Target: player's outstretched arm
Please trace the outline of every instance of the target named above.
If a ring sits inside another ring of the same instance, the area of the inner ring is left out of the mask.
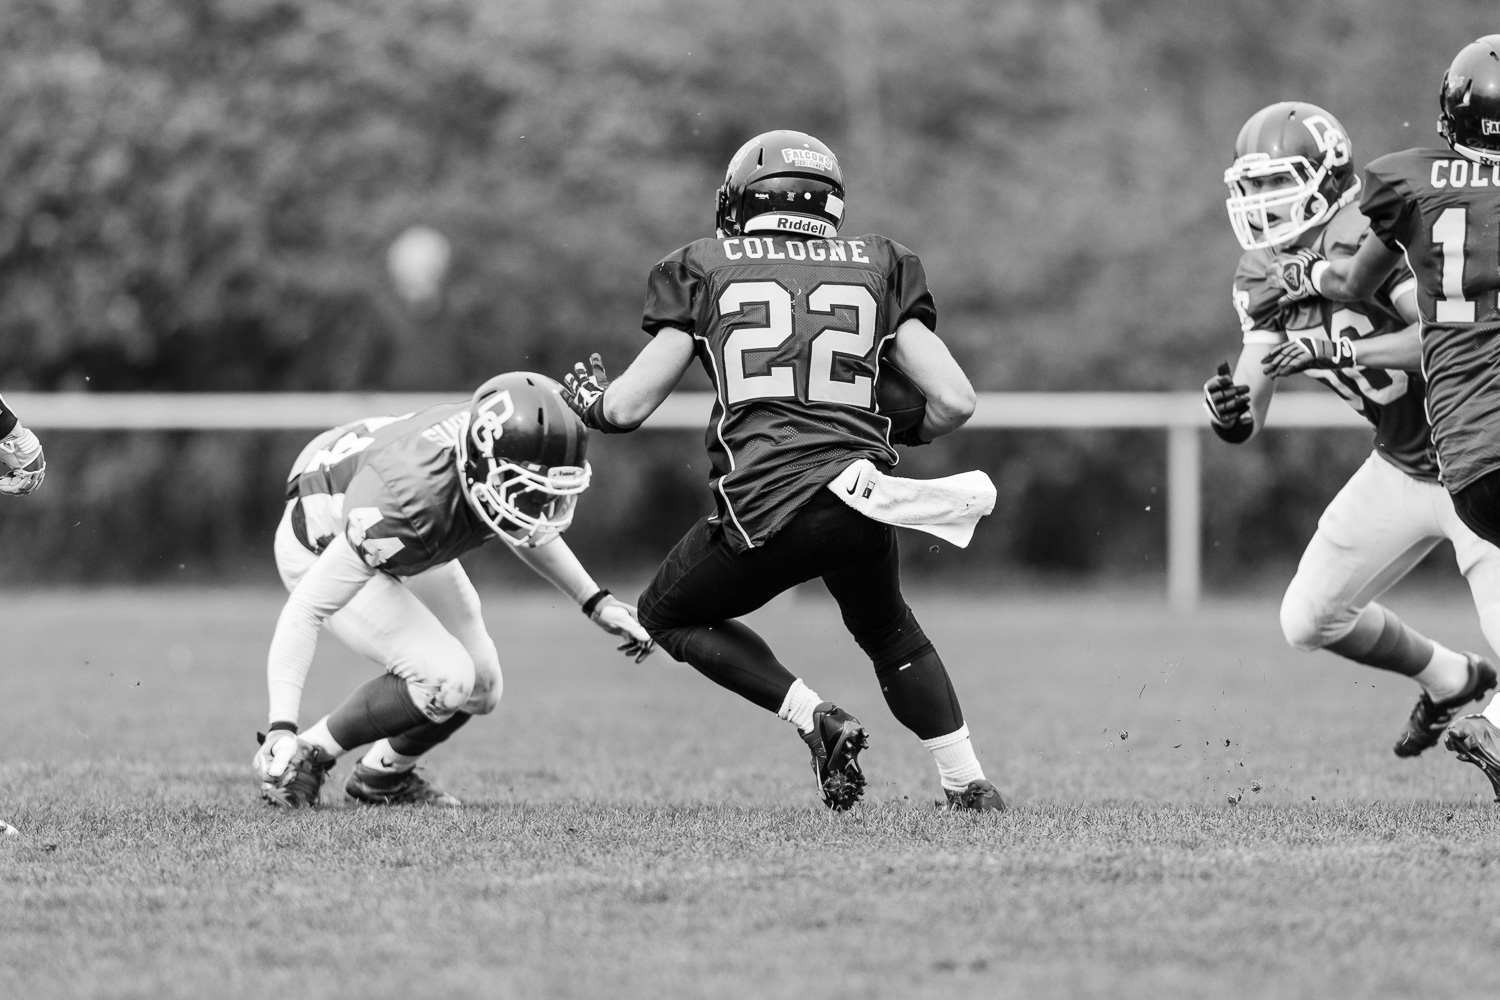
[[[942,340],[920,320],[909,318],[898,327],[889,356],[891,361],[906,374],[927,399],[927,406],[918,434],[923,441],[929,441],[952,432],[962,426],[973,414],[977,398],[971,383]]]
[[[625,641],[617,648],[639,663],[654,650],[654,642],[637,621],[635,608],[618,600],[606,589],[597,584],[561,537],[535,547],[509,546],[510,550],[533,570],[577,603],[585,614],[604,631]]]
[[[563,379],[565,399],[589,427],[608,433],[634,430],[656,410],[678,384],[694,359],[694,342],[690,333],[671,327],[662,327],[621,376],[610,381],[598,354],[591,355],[588,368],[580,363]]]
[[[1278,260],[1278,276],[1285,293],[1284,300],[1293,301],[1318,295],[1333,301],[1359,301],[1371,297],[1390,273],[1404,258],[1402,251],[1389,249],[1379,238],[1366,238],[1354,255],[1330,261],[1310,249],[1299,250]]]
[[[280,773],[296,744],[283,742],[297,732],[301,697],[315,651],[322,623],[352,600],[376,572],[361,559],[342,534],[337,534],[292,591],[278,619],[267,660],[270,729],[253,762],[263,779]]]

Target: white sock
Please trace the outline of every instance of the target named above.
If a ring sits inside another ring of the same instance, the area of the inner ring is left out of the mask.
[[[1469,682],[1469,670],[1467,658],[1462,655],[1434,642],[1434,653],[1427,666],[1414,677],[1434,702],[1444,702],[1460,695]]]
[[[939,770],[942,788],[955,792],[964,790],[970,782],[985,778],[982,769],[973,750],[968,729],[966,725],[951,734],[921,741],[923,745],[930,751]]]
[[[1491,699],[1488,705],[1482,712],[1483,716],[1496,726],[1500,726],[1500,693],[1496,693]]]
[[[392,749],[389,739],[382,739],[373,744],[359,762],[363,765],[375,770],[390,773],[398,773],[408,771],[414,768],[420,756],[409,756],[397,753]]]
[[[778,713],[778,717],[794,724],[799,731],[804,733],[811,732],[814,726],[813,713],[822,700],[818,694],[806,686],[799,677],[791,686]]]
[[[329,718],[326,716],[305,732],[298,734],[298,739],[323,749],[327,753],[336,758],[348,752],[337,743],[331,735],[327,723]]]

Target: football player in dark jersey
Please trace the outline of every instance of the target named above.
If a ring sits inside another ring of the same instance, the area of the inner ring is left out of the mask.
[[[1354,203],[1360,189],[1347,133],[1329,111],[1302,102],[1269,105],[1248,120],[1237,138],[1234,161],[1226,173],[1229,217],[1243,249],[1231,294],[1243,328],[1244,346],[1233,379],[1226,366],[1204,387],[1213,430],[1227,442],[1245,442],[1264,426],[1276,381],[1301,370],[1323,382],[1369,420],[1375,430],[1375,449],[1323,513],[1281,604],[1281,624],[1288,643],[1301,650],[1325,649],[1363,664],[1412,676],[1423,691],[1394,747],[1398,756],[1413,756],[1434,745],[1458,710],[1496,685],[1495,668],[1478,654],[1455,652],[1417,633],[1376,600],[1444,538],[1450,539],[1492,645],[1500,646],[1500,551],[1461,523],[1438,479],[1424,407],[1424,379],[1415,371],[1418,352],[1414,278],[1400,267],[1362,300],[1338,304],[1319,298],[1285,303],[1276,274],[1278,249],[1308,247],[1330,258],[1348,258],[1369,240],[1369,225]]]
[[[976,759],[948,671],[901,595],[895,530],[852,509],[859,483],[851,481],[847,503],[828,486],[861,460],[886,470],[897,462],[889,420],[876,411],[876,391],[883,364],[897,364],[927,397],[924,419],[895,438],[896,443],[923,444],[962,425],[976,400],[967,379],[937,335],[935,306],[918,256],[883,236],[841,237],[844,189],[837,159],[824,143],[799,131],[774,131],[752,138],[733,157],[717,197],[716,237],[697,240],[662,259],[648,279],[643,328],[652,338],[626,372],[610,384],[596,356],[564,381],[585,423],[608,433],[635,429],[658,407],[697,358],[713,381],[717,397],[706,436],[717,513],[697,523],[669,554],[640,600],[640,621],[663,648],[716,682],[794,724],[811,750],[817,783],[828,807],[846,810],[860,797],[864,783],[857,758],[868,738],[857,718],[823,699],[779,661],[759,635],[737,620],[798,583],[821,577],[840,607],[845,625],[870,658],[892,713],[933,753],[948,803],[955,810],[999,810],[1004,802]]]
[[[17,416],[0,396],[0,495],[26,495],[32,493],[42,484],[45,474],[45,460],[41,444],[32,431],[20,424]]]
[[[497,537],[536,572],[573,598],[598,626],[626,641],[620,648],[639,662],[654,646],[628,607],[595,583],[560,537],[571,522],[577,498],[589,484],[585,428],[559,398],[560,386],[547,377],[525,372],[496,376],[478,389],[470,401],[434,406],[405,416],[365,419],[321,433],[298,456],[287,485],[288,505],[275,540],[276,564],[291,595],[279,618],[268,658],[270,729],[254,761],[266,801],[290,807],[315,806],[327,771],[347,749],[373,744],[345,783],[348,795],[364,803],[458,805],[458,801],[415,772],[416,760],[477,714],[492,712],[502,694],[498,652],[484,625],[477,595],[457,559],[465,553]],[[345,644],[383,666],[387,672],[360,687],[345,702],[306,731],[298,733],[299,704],[321,624],[325,623]]]
[[[1367,240],[1353,257],[1336,260],[1306,249],[1285,259],[1279,273],[1289,299],[1318,295],[1341,302],[1365,296],[1405,260],[1416,275],[1422,327],[1421,361],[1428,383],[1428,407],[1442,478],[1460,518],[1481,537],[1500,545],[1500,299],[1500,35],[1488,35],[1461,49],[1447,70],[1440,85],[1438,130],[1450,149],[1414,148],[1380,157],[1366,167],[1361,207],[1378,239]],[[1463,759],[1482,767],[1500,799],[1500,701],[1498,697],[1480,714],[1454,721],[1445,744]]]

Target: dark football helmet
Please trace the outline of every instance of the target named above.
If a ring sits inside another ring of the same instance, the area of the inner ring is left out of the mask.
[[[465,498],[478,517],[497,535],[515,544],[538,546],[558,536],[570,526],[578,496],[588,487],[592,471],[585,459],[588,430],[561,398],[561,385],[546,376],[527,372],[512,372],[491,378],[474,392],[468,423],[456,453]]]
[[[1350,137],[1337,119],[1321,107],[1301,102],[1281,102],[1261,109],[1244,124],[1236,141],[1233,164],[1223,174],[1229,193],[1226,205],[1234,232],[1245,250],[1283,246],[1304,232],[1325,222],[1336,210],[1356,197],[1360,183],[1354,171]]]
[[[1438,132],[1456,152],[1470,159],[1488,163],[1500,163],[1500,33],[1479,38],[1459,52],[1444,75],[1440,93],[1440,117],[1437,124]]]
[[[834,154],[822,141],[799,131],[778,130],[760,134],[743,145],[730,162],[723,184],[717,192],[715,226],[720,239],[758,231],[798,233],[819,237],[834,237],[844,218],[844,190],[841,172]]]

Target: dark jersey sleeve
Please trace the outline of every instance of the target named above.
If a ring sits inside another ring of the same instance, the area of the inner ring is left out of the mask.
[[[891,284],[895,307],[894,326],[898,326],[907,319],[916,319],[935,332],[937,328],[937,313],[935,303],[927,283],[924,266],[916,255],[898,244],[893,244],[895,263],[891,276]]]
[[[1369,221],[1370,228],[1388,249],[1399,253],[1411,244],[1418,216],[1415,202],[1403,194],[1396,176],[1383,170],[1385,157],[1370,164],[1365,170],[1360,209]]]
[[[648,276],[646,300],[641,328],[653,337],[664,327],[675,327],[691,334],[697,332],[696,311],[696,298],[703,278],[688,265],[684,258],[685,250],[673,254],[656,265]]]
[[[14,430],[18,423],[18,419],[16,415],[7,405],[2,397],[0,397],[0,438],[6,437]]]

